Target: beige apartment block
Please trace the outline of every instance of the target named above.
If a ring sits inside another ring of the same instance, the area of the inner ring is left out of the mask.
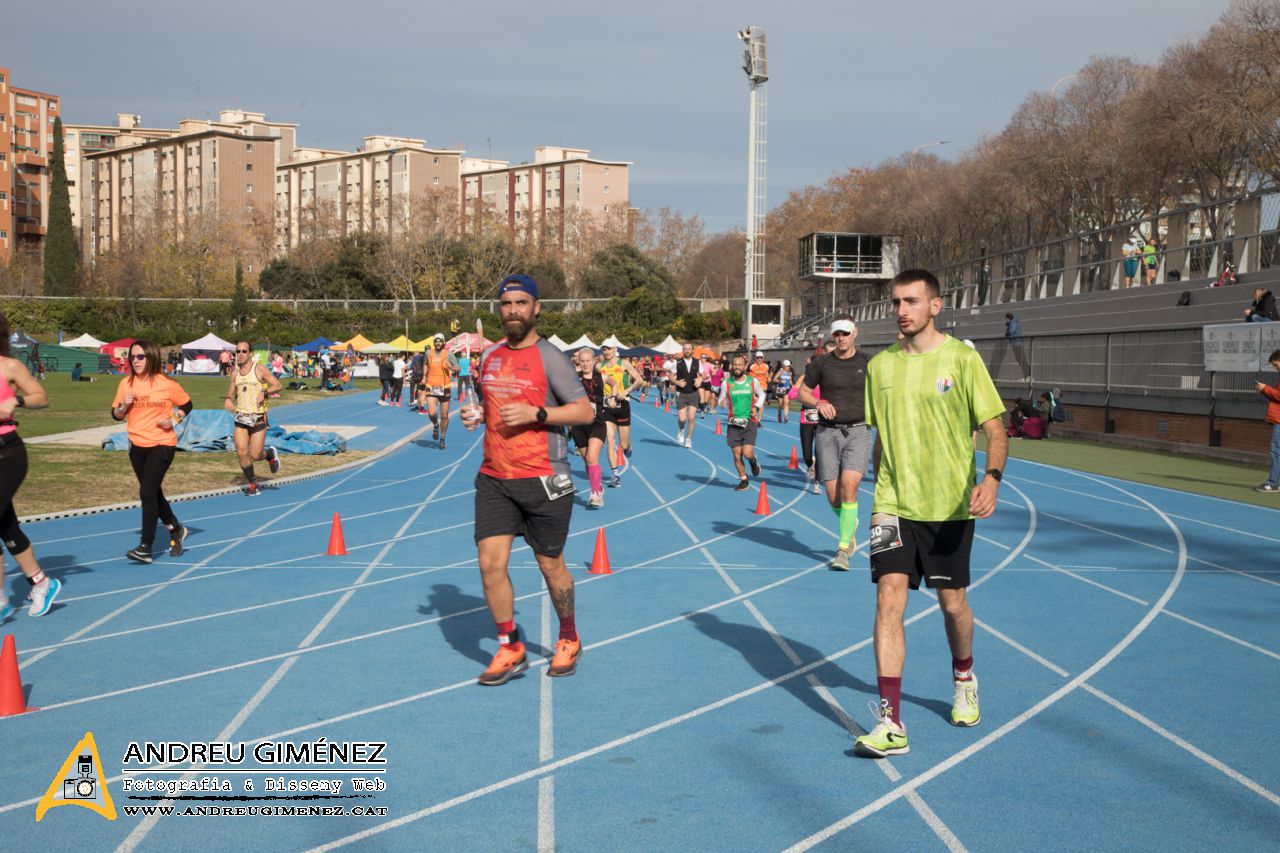
[[[141,126],[141,115],[121,113],[117,115],[117,125],[63,124],[64,150],[73,227],[78,235],[82,224],[79,186],[83,157],[98,152],[134,146],[150,140],[169,138],[178,135],[177,129],[147,128]]]
[[[512,165],[468,158],[469,170],[464,169],[461,192],[462,230],[466,233],[477,233],[494,223],[504,228],[511,239],[527,239],[536,232],[557,241],[562,251],[571,243],[575,224],[585,216],[603,218],[614,216],[623,222],[629,209],[629,162],[592,159],[588,149],[544,146],[534,149],[534,162]]]
[[[53,126],[60,109],[58,96],[12,85],[10,68],[0,66],[0,263],[7,263],[17,248],[41,249],[48,225],[48,204],[50,189],[50,160],[53,144]]]
[[[219,221],[246,230],[263,221],[271,228],[277,137],[244,135],[223,130],[204,131],[83,155],[79,191],[83,221],[81,237],[86,258],[112,251],[132,234],[154,227],[172,228],[175,233],[218,217]]]
[[[356,232],[393,233],[403,230],[415,215],[423,215],[422,205],[434,201],[449,206],[457,201],[460,173],[461,151],[427,148],[424,140],[404,137],[369,136],[358,151],[351,153],[299,148],[293,161],[277,166],[274,187],[277,234],[276,249],[282,253],[315,236],[344,236]],[[439,208],[436,215],[445,216],[449,212]]]

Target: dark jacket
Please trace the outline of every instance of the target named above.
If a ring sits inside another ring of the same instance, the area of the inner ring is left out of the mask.
[[[687,366],[684,357],[676,358],[675,387],[681,393],[690,393],[697,390],[694,380],[699,376],[700,366],[699,360],[695,358],[689,359]],[[682,385],[679,380],[688,380],[686,384]]]
[[[1251,314],[1265,317],[1273,321],[1280,321],[1280,316],[1277,312],[1276,299],[1268,289],[1261,298],[1254,300],[1251,307]]]

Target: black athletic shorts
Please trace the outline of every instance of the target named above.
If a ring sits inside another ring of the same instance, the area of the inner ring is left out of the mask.
[[[886,574],[908,574],[911,589],[919,589],[921,578],[931,589],[963,589],[970,585],[970,556],[975,526],[973,519],[935,522],[917,521],[882,514],[873,514],[871,518],[871,579],[873,583]]]
[[[604,420],[595,420],[589,424],[572,426],[570,430],[570,435],[576,447],[583,450],[587,448],[589,439],[595,438],[604,443],[607,439],[607,428]]]
[[[614,423],[619,426],[630,426],[631,422],[631,409],[629,399],[624,397],[620,399],[620,405],[617,407],[606,407],[604,410],[605,419]]]
[[[552,501],[539,477],[503,480],[481,473],[475,479],[475,541],[495,536],[523,536],[534,553],[556,558],[562,554],[569,530],[573,501],[573,491],[570,479],[567,492]],[[569,475],[552,475],[566,479]]]

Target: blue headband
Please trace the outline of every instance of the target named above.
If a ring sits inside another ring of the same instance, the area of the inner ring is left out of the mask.
[[[535,299],[539,299],[538,286],[534,279],[528,275],[518,274],[514,274],[506,277],[502,282],[499,289],[499,295],[509,292],[520,291],[528,293]]]

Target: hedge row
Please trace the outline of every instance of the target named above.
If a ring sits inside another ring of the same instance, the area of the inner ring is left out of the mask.
[[[190,303],[179,301],[149,302],[140,301],[81,299],[52,301],[0,298],[0,307],[12,330],[51,340],[60,329],[69,337],[86,332],[104,341],[133,336],[155,340],[163,346],[179,345],[212,332],[228,340],[240,336],[232,320],[231,301]],[[296,344],[323,335],[340,341],[360,333],[374,341],[385,341],[403,334],[416,341],[438,332],[446,332],[455,318],[467,330],[472,329],[477,316],[483,320],[488,336],[493,339],[501,329],[496,314],[471,310],[400,312],[299,307],[249,302],[248,336],[255,340]],[[640,341],[655,342],[670,334],[677,338],[707,341],[737,337],[740,321],[740,312],[684,313],[680,302],[642,298],[620,297],[601,304],[591,304],[577,312],[544,312],[539,324],[540,331],[571,341],[586,333],[597,341],[612,333],[628,344]]]

